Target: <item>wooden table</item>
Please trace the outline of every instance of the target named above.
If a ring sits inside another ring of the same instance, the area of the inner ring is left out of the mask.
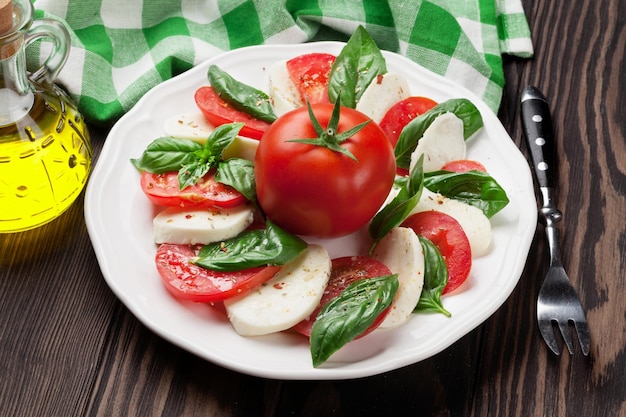
[[[536,56],[533,60],[505,59],[507,84],[499,117],[515,142],[527,154],[520,127],[519,96],[524,86],[534,83],[550,98],[560,157],[558,205],[566,215],[561,225],[564,262],[586,310],[592,337],[591,357],[565,354],[558,358],[548,351],[536,328],[535,305],[539,286],[548,264],[542,229],[538,229],[521,281],[506,303],[486,322],[446,350],[428,360],[378,376],[348,381],[278,381],[243,375],[205,361],[161,339],[142,325],[110,291],[102,276],[85,227],[81,200],[55,222],[30,232],[0,236],[0,416],[302,416],[343,415],[532,416],[626,416],[626,226],[626,4],[621,0],[607,0],[560,2],[524,0],[534,39]],[[101,148],[107,131],[92,129],[96,155]]]

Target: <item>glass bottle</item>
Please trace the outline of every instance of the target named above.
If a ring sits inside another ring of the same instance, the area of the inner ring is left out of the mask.
[[[59,22],[52,19],[33,19],[34,10],[29,0],[0,0],[0,233],[16,232],[34,228],[53,220],[65,211],[81,193],[91,169],[92,150],[88,131],[82,116],[69,96],[53,82],[65,63],[69,52],[70,40],[67,29]],[[42,37],[52,40],[51,51],[42,66],[34,72],[28,72],[26,68],[25,48]]]

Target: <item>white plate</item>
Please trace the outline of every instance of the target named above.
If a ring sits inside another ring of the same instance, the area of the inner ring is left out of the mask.
[[[427,96],[439,101],[459,97],[469,98],[481,110],[485,128],[468,143],[468,156],[482,162],[508,193],[511,203],[491,220],[494,228],[492,249],[488,255],[475,259],[470,277],[461,289],[445,297],[444,305],[452,314],[451,318],[433,314],[415,315],[407,325],[393,330],[379,330],[346,346],[321,368],[312,368],[307,339],[287,333],[251,338],[240,337],[232,328],[225,316],[206,305],[178,302],[165,291],[154,266],[155,245],[152,240],[152,219],[155,209],[140,190],[138,173],[128,160],[138,157],[152,140],[162,135],[163,121],[177,114],[197,111],[193,97],[197,88],[208,83],[206,75],[209,65],[215,63],[242,82],[267,90],[268,69],[274,62],[310,52],[338,53],[344,44],[335,42],[281,46],[258,46],[234,50],[206,62],[152,89],[111,130],[87,187],[85,201],[85,214],[88,230],[105,279],[113,291],[138,319],[160,336],[197,355],[222,366],[251,375],[281,379],[348,379],[374,375],[415,363],[437,354],[482,323],[502,305],[517,284],[525,263],[536,225],[536,207],[531,174],[527,163],[493,112],[476,96],[461,86],[428,71],[400,55],[384,52],[389,71],[402,73],[408,79],[413,95]]]

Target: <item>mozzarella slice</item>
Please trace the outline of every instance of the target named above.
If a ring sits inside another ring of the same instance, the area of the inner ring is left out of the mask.
[[[224,240],[235,236],[243,231],[252,223],[254,215],[253,209],[245,204],[234,208],[224,209],[213,209],[193,210],[171,207],[164,210],[155,216],[153,220],[153,234],[155,243],[188,244],[206,244]]]
[[[168,119],[164,122],[163,129],[166,136],[170,136],[176,138],[193,140],[203,144],[214,129],[214,128],[206,119],[201,112],[195,113],[181,114]],[[258,140],[237,136],[233,142],[224,150],[223,159],[227,159],[235,157],[246,159],[253,161],[255,156],[258,145]]]
[[[201,143],[204,143],[209,135],[213,132],[214,128],[199,111],[198,113],[194,113],[182,114],[166,119],[163,125],[163,130],[166,136],[197,141]]]
[[[395,73],[386,73],[374,79],[363,93],[355,109],[371,117],[375,122],[379,123],[389,108],[399,101],[409,97],[410,93],[410,88],[405,78],[399,74]]]
[[[288,72],[285,60],[274,63],[270,68],[269,75],[269,95],[274,112],[278,117],[298,107],[302,106],[303,100],[296,86],[291,79]]]
[[[418,159],[423,153],[424,157],[423,167],[425,173],[438,170],[448,162],[455,160],[465,159],[466,153],[466,146],[463,134],[463,121],[452,113],[444,113],[436,118],[426,130],[423,136],[419,141],[411,157],[410,169],[412,170]]]
[[[467,235],[470,245],[473,257],[483,256],[489,252],[492,235],[491,223],[481,210],[464,202],[449,198],[437,193],[434,193],[427,189],[424,189],[419,202],[413,210],[411,214],[424,211],[434,210],[442,212],[449,215],[457,220]]]
[[[401,227],[395,227],[377,245],[372,256],[384,264],[394,273],[398,274],[399,286],[389,312],[381,324],[380,328],[391,328],[399,326],[408,321],[419,300],[423,288],[424,272],[424,260],[423,251],[418,237],[412,229]]]
[[[259,142],[258,140],[247,138],[248,137],[237,136],[234,140],[224,151],[222,156],[224,160],[231,158],[240,158],[249,160],[254,161]]]
[[[256,290],[224,301],[228,316],[234,328],[242,336],[257,336],[285,330],[290,328],[310,315],[318,305],[325,289],[330,276],[331,266],[331,260],[326,250],[321,245],[310,245],[305,251],[294,260],[287,264],[270,280]]]

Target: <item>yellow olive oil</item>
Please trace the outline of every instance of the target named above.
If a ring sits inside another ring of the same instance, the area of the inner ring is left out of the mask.
[[[6,125],[0,125],[0,233],[14,232],[35,228],[56,218],[70,206],[82,191],[91,169],[92,152],[88,130],[82,117],[68,95],[56,85],[51,89],[37,89],[33,105],[28,114],[16,122]]]

